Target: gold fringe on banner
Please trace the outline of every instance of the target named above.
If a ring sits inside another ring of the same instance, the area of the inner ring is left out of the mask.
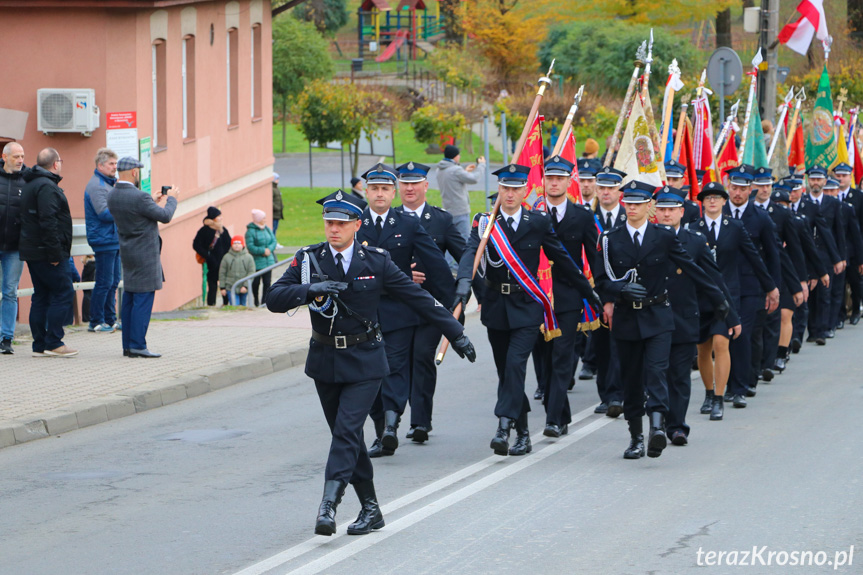
[[[597,318],[597,319],[591,322],[581,323],[578,324],[578,330],[582,332],[587,332],[596,330],[601,327],[601,319]]]

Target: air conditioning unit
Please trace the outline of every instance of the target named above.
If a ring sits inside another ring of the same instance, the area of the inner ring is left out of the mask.
[[[100,110],[95,104],[95,91],[91,89],[38,89],[37,94],[37,130],[46,134],[55,133],[80,133],[85,136],[90,137],[93,131],[100,126]]]

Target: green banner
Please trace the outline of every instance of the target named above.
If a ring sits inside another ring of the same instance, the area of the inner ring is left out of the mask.
[[[837,162],[837,145],[835,136],[832,97],[829,76],[825,65],[820,79],[810,128],[806,134],[805,143],[805,162],[807,170],[816,164],[829,169]]]
[[[768,167],[767,153],[759,108],[757,100],[753,102],[753,107],[748,128],[748,132],[742,157],[742,163],[750,165],[756,168]]]

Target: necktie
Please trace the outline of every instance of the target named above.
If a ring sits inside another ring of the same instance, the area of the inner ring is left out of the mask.
[[[792,207],[794,214],[797,214],[798,210],[798,206],[792,204]]]
[[[606,230],[610,230],[613,226],[612,219],[612,213],[607,211],[606,216]]]
[[[640,242],[639,240],[640,232],[636,230],[633,236],[633,240],[636,248],[640,248]]]
[[[740,219],[740,209],[738,208],[736,209],[735,210],[735,219]]]
[[[715,220],[714,222],[711,222],[711,233],[714,244],[717,241],[716,224]]]
[[[375,226],[377,231],[378,237],[380,237],[382,230],[382,216],[378,215],[377,218]]]
[[[336,279],[340,281],[344,279],[345,275],[345,272],[343,264],[343,256],[341,253],[337,253],[335,257],[336,261]]]
[[[510,216],[506,218],[506,222],[510,229],[511,230],[514,232],[515,231],[513,226],[514,222],[514,218]]]
[[[555,231],[556,231],[558,223],[558,214],[556,206],[551,208],[552,222],[552,226]]]

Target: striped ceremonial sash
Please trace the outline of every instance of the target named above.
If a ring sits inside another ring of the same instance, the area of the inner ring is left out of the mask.
[[[541,287],[538,281],[531,273],[520,259],[507,238],[498,225],[493,225],[490,237],[490,241],[502,259],[511,274],[517,281],[524,291],[529,294],[532,298],[543,306],[544,324],[546,339],[548,340],[561,334],[550,300]]]

